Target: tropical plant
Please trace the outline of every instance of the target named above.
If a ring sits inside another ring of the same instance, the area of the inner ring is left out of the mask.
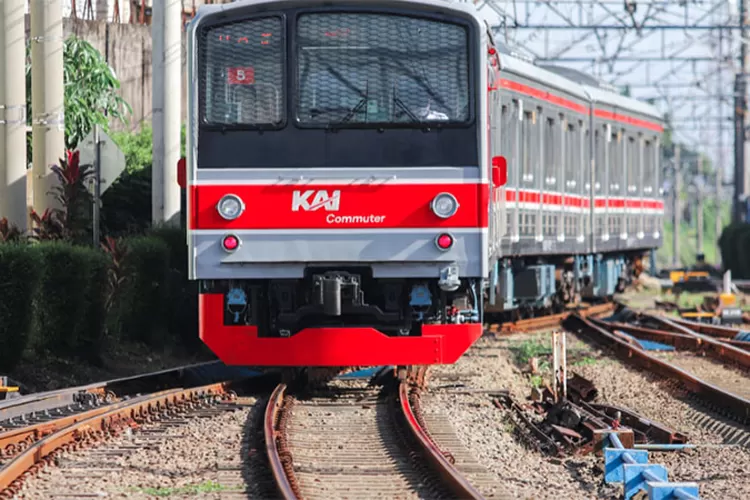
[[[58,183],[50,193],[63,208],[62,219],[64,225],[74,236],[78,236],[85,231],[85,226],[90,210],[92,198],[86,187],[87,183],[94,174],[93,166],[89,165],[80,166],[80,151],[67,151],[65,160],[59,159],[60,165],[54,165],[50,168],[57,177]]]
[[[127,276],[124,266],[124,261],[127,256],[127,246],[122,239],[117,239],[107,236],[101,244],[101,248],[110,257],[110,263],[108,271],[108,285],[107,296],[105,302],[105,311],[109,312],[114,304],[127,280]]]
[[[66,149],[74,149],[93,128],[95,124],[100,124],[105,131],[109,131],[109,119],[116,119],[127,122],[132,109],[118,93],[120,83],[113,70],[98,50],[88,42],[71,35],[65,40],[63,53],[64,67],[64,101]],[[29,44],[27,51],[26,77],[27,81],[27,104],[28,116],[32,117],[31,96],[31,61]]]
[[[14,242],[22,240],[24,235],[22,231],[14,224],[10,223],[7,218],[3,217],[4,218],[0,218],[0,242]]]
[[[31,238],[38,241],[61,240],[68,238],[68,233],[61,219],[62,210],[56,209],[51,209],[47,208],[41,215],[32,209],[30,213],[32,224]]]
[[[38,240],[78,239],[83,237],[88,233],[87,227],[92,198],[85,185],[93,174],[93,167],[89,165],[80,166],[80,155],[78,151],[66,151],[66,159],[59,159],[59,165],[54,165],[50,168],[57,178],[57,183],[48,194],[52,196],[61,208],[49,208],[41,215],[32,210],[31,215],[33,224],[32,237]]]

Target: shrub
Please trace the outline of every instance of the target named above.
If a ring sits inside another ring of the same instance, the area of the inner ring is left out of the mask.
[[[31,245],[3,244],[0,248],[0,373],[8,373],[19,360],[29,343],[34,313],[33,300],[39,281],[40,274],[38,250]]]
[[[168,339],[166,315],[170,299],[169,294],[169,260],[170,250],[166,243],[160,239],[152,236],[143,236],[130,239],[126,242],[127,252],[124,258],[124,269],[127,279],[117,309],[119,331],[122,337],[145,342],[153,346],[164,345]]]
[[[111,236],[120,236],[130,234],[142,234],[150,226],[152,218],[151,169],[150,164],[147,168],[123,173],[102,196],[102,204],[101,219],[103,232]]]
[[[104,253],[98,250],[61,242],[48,242],[37,246],[41,255],[40,264],[42,271],[41,281],[36,300],[36,306],[38,326],[35,340],[38,346],[47,348],[58,354],[76,354],[94,361],[100,360],[105,322],[105,304],[107,293],[107,280],[108,260]]]
[[[148,233],[162,240],[168,246],[170,254],[170,265],[168,286],[169,290],[169,300],[166,311],[169,331],[185,345],[192,346],[201,344],[198,334],[198,305],[198,282],[188,280],[188,250],[186,240],[186,233],[184,229],[167,227],[155,227]]]

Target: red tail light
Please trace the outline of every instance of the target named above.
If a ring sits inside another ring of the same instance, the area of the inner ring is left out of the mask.
[[[186,170],[186,158],[183,157],[178,160],[177,167],[177,181],[181,188],[186,188],[187,181],[186,179],[187,175]]]
[[[438,235],[435,241],[437,247],[441,250],[445,251],[449,249],[454,245],[454,238],[450,234],[444,233],[439,235]]]
[[[226,235],[222,241],[222,245],[225,250],[230,252],[236,250],[240,246],[240,242],[239,238],[234,235]]]

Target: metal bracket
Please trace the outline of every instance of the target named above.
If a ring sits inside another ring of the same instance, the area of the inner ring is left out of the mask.
[[[0,120],[0,124],[5,125],[26,124],[27,120],[27,109],[25,104],[23,105],[0,105],[0,112],[4,118]],[[14,120],[9,119],[9,112],[14,110],[20,111],[20,117]]]
[[[31,41],[38,43],[50,42],[57,41],[64,42],[66,37],[62,36],[37,36],[35,37],[31,37]]]
[[[39,114],[31,120],[32,126],[57,126],[58,130],[64,130],[65,128],[64,112],[59,112],[56,119],[48,119],[52,116],[55,116],[55,114]]]

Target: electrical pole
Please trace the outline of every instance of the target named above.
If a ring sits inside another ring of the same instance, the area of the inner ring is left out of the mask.
[[[176,175],[177,164],[180,157],[181,137],[181,102],[182,4],[181,0],[165,0],[161,2],[154,2],[152,22],[153,56],[153,111],[152,115],[153,127],[152,200],[152,219],[154,223],[165,222],[170,225],[179,225],[181,195]]]
[[[697,174],[696,178],[699,181],[696,187],[697,193],[697,206],[696,229],[697,235],[696,250],[698,254],[704,254],[704,216],[703,212],[704,208],[704,177],[702,176],[703,172],[703,156],[699,152],[698,157]]]
[[[715,236],[714,234],[716,248],[714,265],[721,266],[721,253],[718,241],[722,231],[722,183],[725,165],[724,138],[724,124],[721,120],[719,124],[718,145],[718,158],[719,164],[715,166]],[[718,53],[717,84],[717,109],[723,110],[722,94],[723,92],[723,81],[722,77],[723,69],[723,30],[719,28]]]
[[[681,157],[680,145],[675,145],[674,162],[673,203],[672,209],[673,213],[673,250],[672,263],[675,268],[680,265],[680,260],[679,235],[681,222],[680,211],[680,203],[679,199],[681,188],[681,170],[680,155]]]
[[[27,228],[26,185],[27,158],[26,151],[26,95],[25,62],[26,55],[24,22],[25,0],[4,0],[0,5],[0,217],[7,217],[9,221],[23,230]]]
[[[30,23],[32,70],[32,131],[33,161],[32,172],[33,208],[40,216],[49,207],[61,208],[48,193],[56,182],[50,167],[58,163],[59,159],[64,157],[65,150],[64,98],[63,37],[63,25],[61,0],[30,0]]]
[[[747,76],[750,65],[750,54],[747,49],[747,34],[748,14],[746,0],[739,0],[740,26],[740,72],[736,75],[735,90],[735,166],[733,210],[733,220],[737,222],[745,221],[746,207],[745,197],[748,193],[746,177],[748,173],[745,164],[747,155],[746,148],[746,135],[748,106],[747,97]]]

